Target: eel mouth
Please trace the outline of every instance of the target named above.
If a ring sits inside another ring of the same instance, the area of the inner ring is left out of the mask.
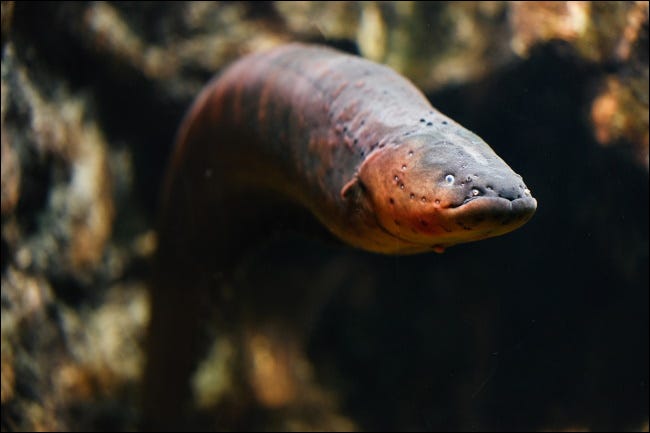
[[[513,220],[524,220],[525,223],[535,213],[537,206],[537,202],[535,198],[529,196],[513,199],[498,197],[477,196],[466,199],[458,205],[452,205],[443,209],[443,213],[456,218],[466,219],[467,218],[486,218],[506,221]]]
[[[404,244],[403,253],[418,252],[425,250],[434,251],[440,253],[450,246],[484,239],[499,236],[519,228],[532,218],[537,208],[537,200],[530,196],[518,198],[512,200],[507,198],[478,196],[466,199],[461,204],[447,206],[418,219],[421,223],[424,219],[428,224],[424,227],[420,226],[418,233],[406,233],[402,231],[397,232],[381,227],[389,234]]]
[[[461,204],[455,207],[448,207],[440,210],[440,216],[447,230],[451,229],[448,233],[448,239],[435,245],[440,249],[460,243],[473,241],[501,235],[519,228],[532,218],[537,208],[537,200],[530,196],[518,198],[512,200],[507,198],[479,196],[467,199]]]

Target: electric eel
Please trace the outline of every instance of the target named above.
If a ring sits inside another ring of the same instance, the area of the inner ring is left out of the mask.
[[[398,255],[443,251],[450,246],[501,235],[524,225],[533,215],[538,204],[521,178],[479,137],[435,109],[413,84],[386,66],[328,48],[297,43],[242,57],[205,86],[181,125],[163,193],[158,248],[151,287],[152,307],[145,389],[145,414],[179,411],[178,403],[188,395],[187,382],[200,354],[199,338],[206,295],[227,278],[245,251],[274,229],[322,230],[350,246],[371,252]],[[161,397],[172,392],[174,399]]]

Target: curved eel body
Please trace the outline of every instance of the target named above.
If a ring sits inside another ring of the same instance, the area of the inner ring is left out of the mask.
[[[168,341],[181,341],[200,327],[198,319],[169,323],[181,309],[185,317],[200,316],[196,302],[215,285],[214,275],[226,275],[248,245],[275,226],[292,227],[295,214],[308,213],[338,239],[359,249],[386,254],[409,254],[432,251],[441,252],[449,246],[504,234],[524,224],[534,214],[537,204],[522,180],[483,140],[433,108],[421,92],[407,80],[385,66],[326,48],[291,43],[267,52],[250,55],[234,63],[205,87],[182,124],[164,192],[159,246],[152,292],[153,305],[146,393],[156,396],[169,391],[180,394],[195,361],[176,360],[174,366],[162,366],[160,360],[178,357]],[[158,402],[148,412],[171,410],[172,403]],[[199,343],[190,343],[188,359],[194,357]],[[156,378],[167,377],[163,387]]]
[[[394,254],[419,253],[504,234],[524,224],[534,213],[537,204],[522,180],[482,139],[434,109],[420,91],[408,81],[387,67],[329,49],[292,44],[264,53],[251,55],[237,62],[206,87],[187,118],[181,131],[165,198],[172,200],[178,192],[179,183],[195,172],[205,176],[197,182],[225,185],[241,194],[245,190],[270,190],[308,209],[338,238],[355,247],[374,252]]]

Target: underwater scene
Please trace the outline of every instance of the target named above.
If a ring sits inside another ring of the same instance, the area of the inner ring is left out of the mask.
[[[265,2],[6,2],[2,2],[1,136],[2,140],[1,369],[1,429],[12,431],[648,431],[648,229],[649,119],[648,2]]]

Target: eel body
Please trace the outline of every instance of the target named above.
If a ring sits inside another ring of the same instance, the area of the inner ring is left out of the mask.
[[[423,94],[407,80],[387,67],[330,49],[291,43],[266,53],[250,55],[234,64],[204,90],[187,117],[181,130],[167,187],[165,208],[178,205],[175,198],[202,183],[201,194],[205,188],[222,188],[218,196],[267,191],[307,209],[335,236],[354,247],[379,253],[402,254],[439,251],[456,244],[500,235],[523,225],[535,212],[536,202],[522,180],[482,139],[433,108]],[[187,187],[188,177],[196,181]]]
[[[152,285],[152,314],[145,388],[145,413],[170,415],[187,395],[186,383],[201,351],[200,335],[208,294],[225,279],[247,248],[276,227],[308,229],[321,226],[346,244],[375,253],[408,254],[442,250],[453,245],[500,235],[522,226],[534,214],[537,204],[522,179],[479,137],[433,108],[418,88],[389,68],[333,49],[291,43],[266,52],[249,55],[231,65],[204,88],[182,124],[164,189],[157,254]],[[308,214],[316,223],[295,223]],[[232,314],[232,308],[221,313]]]

